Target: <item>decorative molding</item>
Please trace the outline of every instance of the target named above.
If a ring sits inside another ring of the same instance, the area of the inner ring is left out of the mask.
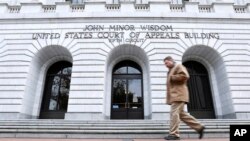
[[[55,13],[56,11],[56,5],[44,5],[43,8],[44,13]]]
[[[206,5],[202,5],[197,2],[186,2],[182,4],[171,4],[168,2],[159,1],[161,2],[148,2],[148,4],[141,4],[134,2],[121,2],[117,4],[108,4],[105,2],[95,2],[85,2],[81,4],[73,4],[66,2],[58,2],[53,5],[43,5],[40,3],[21,3],[21,5],[9,5],[5,3],[0,3],[0,14],[1,19],[16,19],[20,18],[24,19],[29,18],[29,19],[38,18],[60,18],[73,17],[75,18],[79,16],[82,17],[127,17],[129,13],[134,13],[129,16],[130,18],[136,17],[175,17],[178,15],[174,14],[179,12],[178,17],[182,17],[199,18],[199,17],[206,18],[220,18],[225,19],[230,18],[240,18],[249,19],[250,9],[250,3],[243,5],[234,5],[234,3],[217,2]],[[47,15],[46,13],[57,13]],[[9,13],[13,13],[10,15],[5,15]],[[143,12],[147,10],[147,13]],[[84,13],[80,15],[78,13]],[[239,14],[243,12],[245,14]],[[115,12],[111,14],[111,12]],[[71,14],[75,13],[77,14]]]
[[[170,8],[171,12],[185,12],[185,9],[183,5],[181,4],[174,4],[170,5]]]
[[[108,11],[115,11],[120,10],[121,5],[119,4],[106,4],[105,6]]]
[[[235,5],[234,8],[235,13],[248,13],[247,8],[247,6],[243,5]]]
[[[83,4],[79,5],[71,5],[71,11],[74,12],[84,12],[85,6],[86,5],[81,5]]]
[[[9,13],[20,13],[21,6],[9,6]]]
[[[199,13],[213,13],[214,11],[212,6],[210,5],[199,5]]]

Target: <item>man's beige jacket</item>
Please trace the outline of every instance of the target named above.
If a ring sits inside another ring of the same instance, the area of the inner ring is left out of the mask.
[[[185,102],[188,103],[189,101],[189,94],[187,85],[187,81],[189,78],[189,74],[186,68],[186,67],[181,64],[178,64],[173,67],[173,68],[169,70],[167,78],[167,98],[166,103],[170,105],[174,102],[179,101]]]

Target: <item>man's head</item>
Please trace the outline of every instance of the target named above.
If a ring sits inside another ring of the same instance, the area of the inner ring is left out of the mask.
[[[166,67],[169,68],[170,68],[174,67],[175,63],[174,59],[170,56],[166,56],[168,57],[164,58],[164,62]]]

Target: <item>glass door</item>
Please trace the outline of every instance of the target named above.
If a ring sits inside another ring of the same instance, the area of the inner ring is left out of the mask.
[[[143,103],[142,90],[141,79],[127,79],[128,86],[127,101],[127,119],[142,119],[143,117]]]
[[[127,80],[125,79],[120,79],[118,78],[113,80],[113,86],[112,103],[111,110],[112,108],[111,117],[113,119],[121,119],[127,117]]]
[[[71,74],[72,64],[68,62],[62,61],[56,63],[50,67],[47,73],[46,80],[46,82],[44,90],[43,101],[41,107],[40,115],[39,119],[64,119],[65,113],[67,112],[68,100],[70,88]]]
[[[111,119],[143,119],[144,117],[143,110],[143,106],[142,79],[141,70],[139,66],[135,63],[131,61],[122,61],[116,65],[114,70],[113,71],[112,89],[111,104]]]

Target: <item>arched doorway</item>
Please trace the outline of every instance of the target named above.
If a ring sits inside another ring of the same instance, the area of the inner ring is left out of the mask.
[[[67,111],[69,93],[71,74],[72,64],[68,62],[64,61],[61,61],[54,64],[48,69],[46,77],[46,81],[44,91],[42,104],[41,108],[40,117],[42,119],[64,119],[65,114]]]
[[[189,92],[190,102],[188,105],[188,109],[189,113],[197,118],[210,119],[216,118],[215,117],[215,115],[213,103],[211,89],[209,81],[208,73],[206,69],[201,63],[194,61],[188,61],[183,64],[187,67],[187,68],[190,75],[190,79],[188,80],[188,84]]]
[[[112,88],[111,101],[111,119],[143,119],[144,117],[143,110],[144,112],[143,99],[143,89],[142,74],[142,70],[140,66],[136,63],[132,61],[128,60],[124,60],[126,61],[122,61],[115,65],[112,72]]]

